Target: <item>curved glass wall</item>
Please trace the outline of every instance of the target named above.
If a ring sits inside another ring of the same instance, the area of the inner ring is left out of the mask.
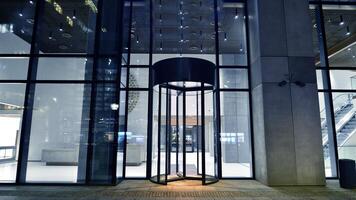
[[[187,179],[196,180],[201,180],[203,185],[218,181],[217,164],[217,136],[214,125],[214,109],[213,88],[190,82],[184,82],[184,86],[180,86],[176,84],[163,84],[154,87],[154,100],[156,107],[154,115],[154,130],[152,134],[152,172],[150,180],[156,183],[167,184],[168,182]],[[186,85],[196,85],[194,89],[190,88]]]

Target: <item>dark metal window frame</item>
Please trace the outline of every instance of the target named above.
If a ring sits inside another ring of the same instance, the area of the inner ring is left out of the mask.
[[[46,0],[37,0],[34,15],[34,24],[32,28],[31,45],[30,53],[24,54],[14,54],[8,53],[0,54],[0,58],[29,58],[27,79],[21,80],[0,80],[0,84],[12,83],[26,84],[24,107],[21,129],[18,161],[16,177],[16,181],[12,183],[1,182],[0,185],[92,185],[96,185],[91,182],[91,164],[93,147],[88,145],[86,173],[85,183],[38,183],[26,182],[27,161],[32,117],[32,106],[34,102],[33,96],[36,84],[85,84],[91,87],[90,119],[89,123],[88,142],[90,145],[93,141],[93,130],[94,126],[96,86],[99,84],[116,84],[117,93],[126,92],[125,115],[125,130],[127,130],[128,121],[127,108],[128,97],[127,93],[131,91],[143,91],[148,92],[148,99],[147,152],[151,152],[152,120],[153,91],[152,77],[153,51],[153,16],[152,12],[153,8],[154,0],[150,0],[150,31],[149,35],[150,39],[149,48],[149,65],[130,65],[131,43],[131,38],[128,42],[129,45],[127,55],[128,61],[126,65],[121,65],[122,49],[117,53],[111,54],[101,54],[99,50],[101,45],[100,36],[101,32],[100,27],[101,23],[102,9],[101,10],[103,0],[98,0],[98,13],[96,17],[94,47],[94,53],[83,53],[75,54],[71,53],[65,54],[40,54],[36,48],[36,44],[39,34],[39,29],[40,17],[43,13],[43,7]],[[245,20],[247,62],[247,66],[219,66],[219,34],[215,37],[217,72],[217,87],[213,90],[216,94],[217,116],[217,132],[220,133],[220,92],[247,92],[249,96],[249,108],[251,160],[252,177],[222,177],[221,164],[221,145],[218,141],[218,177],[221,179],[255,179],[254,153],[252,117],[251,79],[250,60],[249,55],[250,51],[249,46],[248,21],[246,17]],[[87,58],[93,60],[92,68],[93,72],[91,80],[36,80],[38,58]],[[219,87],[219,69],[226,69],[224,68],[237,69],[246,69],[248,73],[248,88],[244,89],[222,88]],[[121,68],[127,68],[127,73],[126,82],[128,87],[129,75],[130,68],[144,68],[149,70],[149,84],[147,88],[138,88],[120,87],[121,82]],[[100,58],[118,58],[118,70],[116,80],[98,80],[96,74]],[[117,184],[123,179],[149,179],[151,170],[150,164],[151,158],[151,154],[147,153],[146,177],[138,178],[129,178],[125,176],[126,162],[126,146],[124,150],[123,175],[122,179],[117,179],[116,174],[116,167],[113,167],[111,185]],[[218,33],[218,14],[217,10],[218,4],[218,0],[214,0],[214,9],[215,33]],[[120,20],[121,33],[124,29],[122,21],[124,10],[124,0],[121,6]],[[236,3],[240,3],[244,4],[244,13],[248,17],[247,6],[247,0],[236,0]],[[130,10],[130,20],[132,20],[132,4],[133,0],[127,0],[131,3]],[[116,164],[116,150],[114,152],[113,164]],[[115,133],[115,138],[114,147],[117,147],[117,136]],[[118,132],[120,124],[116,124],[114,129]],[[116,100],[120,103],[120,95],[117,95]],[[117,112],[116,118],[117,122],[119,118],[119,112]],[[131,32],[131,22],[127,31]],[[123,46],[123,43],[120,39],[119,46]]]

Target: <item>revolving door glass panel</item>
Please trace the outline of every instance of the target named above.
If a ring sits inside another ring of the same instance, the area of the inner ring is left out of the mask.
[[[174,83],[157,85],[154,89],[154,101],[157,106],[153,115],[155,120],[154,125],[158,128],[154,128],[152,140],[152,166],[158,166],[153,168],[151,180],[157,183],[166,184],[167,182],[185,179],[201,180],[203,184],[213,183],[217,181],[217,173],[216,150],[215,145],[216,143],[213,119],[214,112],[213,105],[213,88],[200,83],[186,83]]]

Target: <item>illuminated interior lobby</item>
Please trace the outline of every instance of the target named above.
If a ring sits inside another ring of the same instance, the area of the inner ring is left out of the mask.
[[[322,187],[340,178],[339,159],[356,160],[356,1],[349,0],[140,0],[2,0],[0,4],[0,197],[2,187],[37,185],[66,185],[123,187],[129,181],[144,181],[157,187],[192,182],[207,188],[228,182],[243,184],[252,181],[267,187],[280,186],[313,186]]]

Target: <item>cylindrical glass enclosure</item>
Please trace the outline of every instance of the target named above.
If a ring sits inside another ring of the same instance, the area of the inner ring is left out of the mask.
[[[217,167],[217,136],[214,123],[214,91],[213,87],[214,79],[214,64],[202,59],[192,58],[174,58],[160,61],[154,65],[154,96],[152,144],[151,177],[151,181],[156,183],[165,184],[170,181],[174,181],[186,179],[201,180],[203,184],[214,183],[218,181]],[[204,73],[200,68],[205,68]]]

